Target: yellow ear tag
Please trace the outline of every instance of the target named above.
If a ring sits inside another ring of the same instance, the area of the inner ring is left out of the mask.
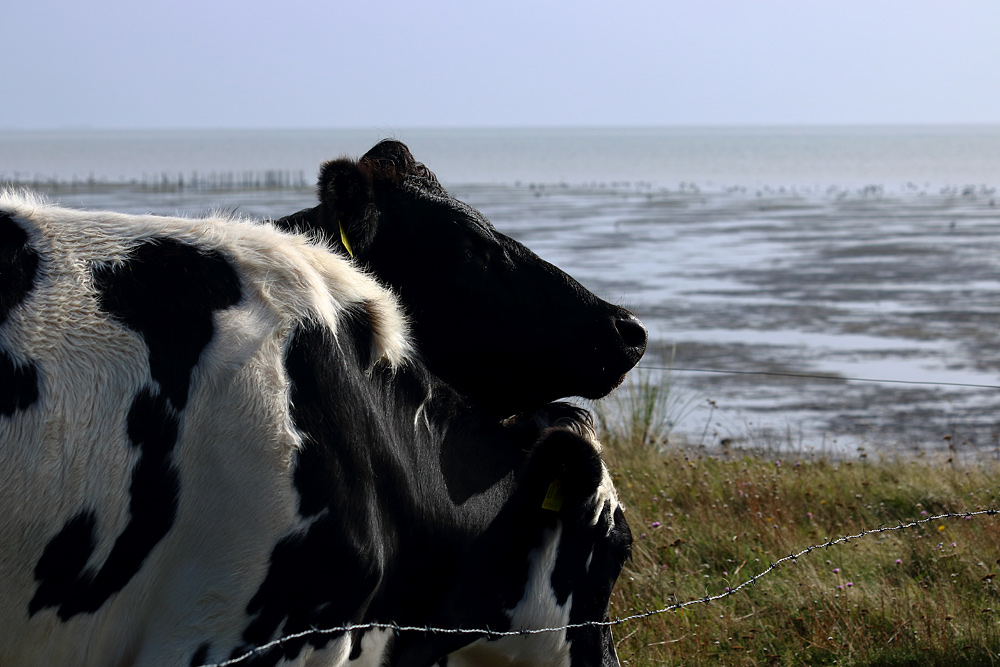
[[[563,503],[564,497],[562,493],[561,484],[559,480],[555,479],[549,486],[541,507],[545,509],[558,512],[561,508]]]
[[[342,224],[338,218],[338,225],[340,234],[340,238],[344,247],[352,258],[354,257],[354,253],[346,235]]]

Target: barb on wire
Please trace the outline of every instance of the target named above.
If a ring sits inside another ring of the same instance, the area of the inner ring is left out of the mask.
[[[900,519],[895,526],[880,525],[877,529],[863,530],[859,533],[840,537],[821,544],[809,546],[769,563],[767,568],[751,577],[735,588],[728,588],[722,593],[668,605],[659,609],[650,610],[606,621],[594,621],[574,623],[561,626],[503,631],[485,629],[402,626],[395,623],[375,622],[345,625],[333,628],[322,629],[314,628],[280,638],[250,650],[246,653],[222,662],[207,664],[203,667],[228,667],[247,660],[290,641],[313,635],[341,634],[353,631],[377,629],[388,630],[395,632],[419,632],[441,634],[473,634],[495,638],[509,636],[525,636],[588,627],[614,626],[635,621],[700,604],[706,604],[726,598],[749,586],[756,587],[756,582],[789,561],[794,561],[816,549],[825,548],[855,540],[878,533],[903,530],[934,521],[959,518],[965,519],[983,515],[996,516],[1000,510],[992,508],[973,512],[949,513],[927,517],[904,524]]]

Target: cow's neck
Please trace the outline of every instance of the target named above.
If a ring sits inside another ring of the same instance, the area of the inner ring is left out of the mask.
[[[443,627],[499,627],[509,621],[495,604],[489,607],[489,615],[478,619],[456,615],[455,610],[482,608],[481,599],[504,599],[501,608],[513,608],[519,600],[498,589],[489,588],[497,583],[527,578],[527,555],[537,540],[530,529],[517,523],[522,510],[511,505],[517,478],[538,435],[537,426],[503,424],[474,406],[423,368],[398,371],[387,387],[411,387],[411,392],[396,390],[398,399],[406,404],[398,407],[398,414],[414,415],[413,443],[405,447],[400,467],[410,467],[412,474],[403,473],[412,496],[394,516],[397,553],[382,589],[398,592],[390,598],[375,598],[365,620],[436,625]],[[409,639],[404,635],[397,639],[392,663],[406,666],[426,652],[442,655],[477,639],[475,635],[447,635]],[[414,401],[411,381],[428,389],[424,401]],[[398,596],[400,589],[409,589],[410,595]],[[406,515],[410,509],[421,514]]]

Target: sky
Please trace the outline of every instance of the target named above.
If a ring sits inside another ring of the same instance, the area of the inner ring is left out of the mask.
[[[648,0],[554,0],[361,2],[274,0],[138,2],[134,0],[0,0],[0,51],[5,93],[0,110],[0,129],[127,128],[361,128],[456,127],[1000,123],[1000,0]]]

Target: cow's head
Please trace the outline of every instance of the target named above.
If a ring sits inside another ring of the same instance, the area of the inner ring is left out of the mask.
[[[319,181],[320,206],[277,221],[280,226],[319,229],[335,244],[342,247],[399,294],[412,320],[413,334],[430,371],[494,414],[504,416],[566,396],[602,397],[616,388],[645,351],[647,333],[641,322],[628,311],[598,298],[565,273],[539,258],[522,244],[497,231],[480,212],[450,196],[426,167],[416,162],[404,144],[389,139],[378,144],[359,160],[339,159],[324,164]]]

